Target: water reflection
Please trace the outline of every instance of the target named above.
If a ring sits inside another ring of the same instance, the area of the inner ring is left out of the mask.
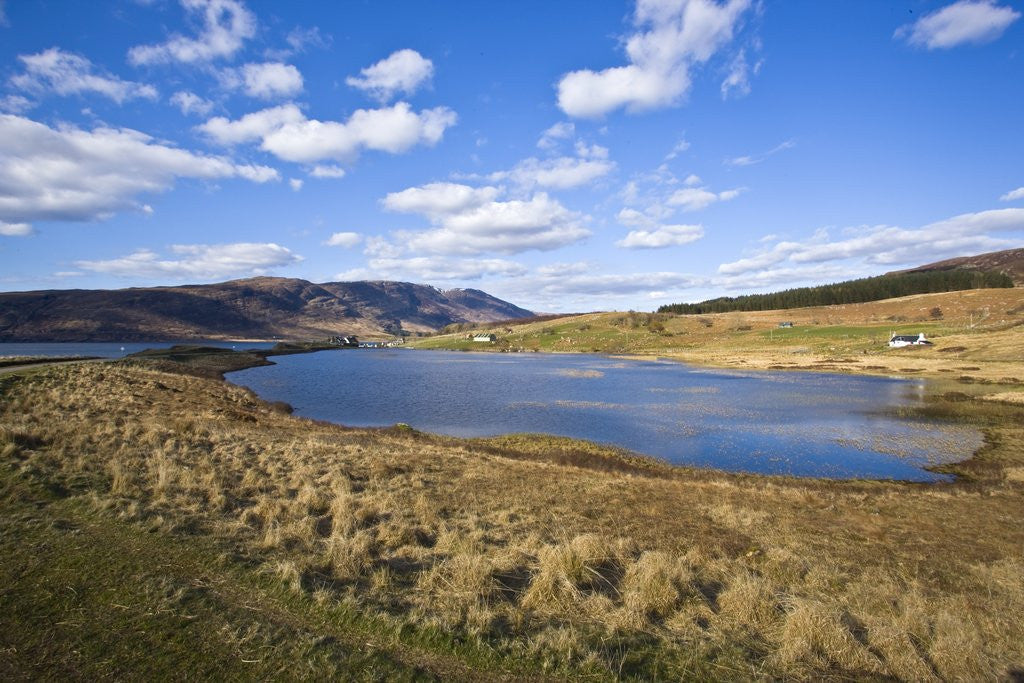
[[[277,365],[234,373],[230,380],[252,388],[267,400],[282,400],[294,405],[297,414],[354,426],[381,426],[403,421],[420,430],[460,436],[481,436],[515,432],[543,432],[609,443],[681,464],[765,473],[851,478],[862,477],[931,481],[945,478],[920,468],[966,457],[982,444],[980,433],[965,427],[899,419],[892,414],[894,408],[919,404],[923,397],[923,382],[823,374],[712,370],[659,361],[633,361],[589,355],[502,355],[398,350],[372,351],[352,350],[274,358]]]

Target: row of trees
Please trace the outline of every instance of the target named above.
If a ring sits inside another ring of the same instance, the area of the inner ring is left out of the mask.
[[[658,313],[699,314],[738,311],[756,311],[858,303],[924,293],[931,293],[986,288],[1012,288],[1014,284],[1011,278],[1003,273],[961,269],[952,270],[919,272],[878,276],[813,287],[796,288],[774,293],[717,298],[694,304],[670,304],[658,308]]]

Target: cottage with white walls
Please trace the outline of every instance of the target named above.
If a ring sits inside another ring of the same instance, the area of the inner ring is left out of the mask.
[[[932,342],[926,339],[924,333],[920,333],[917,335],[892,335],[889,341],[889,346],[895,348],[910,346],[932,345]]]

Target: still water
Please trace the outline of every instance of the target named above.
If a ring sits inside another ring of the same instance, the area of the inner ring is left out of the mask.
[[[50,357],[73,356],[90,356],[106,358],[117,358],[146,349],[170,347],[175,344],[189,344],[230,348],[239,350],[252,349],[270,349],[274,344],[270,342],[196,341],[191,340],[186,342],[100,342],[80,343],[76,342],[48,343],[0,343],[0,357],[11,356],[46,356]]]
[[[229,374],[230,381],[251,388],[266,400],[288,402],[298,415],[354,426],[386,426],[402,421],[419,430],[458,436],[483,436],[519,432],[549,433],[612,444],[679,464],[761,473],[842,478],[885,478],[934,482],[948,478],[921,468],[966,458],[983,443],[979,432],[962,426],[893,417],[892,408],[922,404],[924,391],[923,381],[808,373],[748,372],[697,368],[673,362],[626,360],[596,355],[510,354],[355,349],[273,357],[274,365]]]

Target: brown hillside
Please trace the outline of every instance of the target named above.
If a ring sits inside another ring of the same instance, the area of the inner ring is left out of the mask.
[[[299,279],[260,277],[216,284],[105,290],[59,290],[0,293],[0,341],[115,341],[207,338],[254,339],[319,337],[342,334],[377,335],[432,331],[455,322],[476,322],[530,316],[531,312],[477,290],[441,290],[425,285],[390,281],[314,283]]]
[[[910,273],[962,269],[1002,272],[1010,276],[1016,286],[1024,286],[1024,248],[1006,250],[987,253],[974,256],[953,258],[894,273]]]

